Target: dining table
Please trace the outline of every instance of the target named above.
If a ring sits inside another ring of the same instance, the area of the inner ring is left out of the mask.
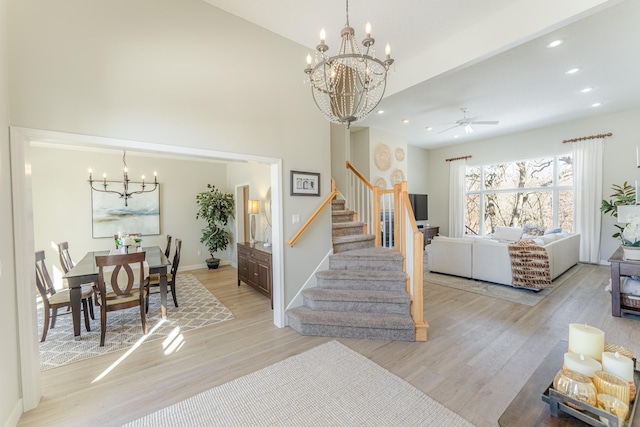
[[[81,330],[81,299],[82,293],[81,288],[83,284],[93,283],[98,281],[99,270],[95,261],[95,256],[102,256],[111,254],[109,250],[102,250],[100,251],[90,251],[67,273],[63,277],[67,279],[69,288],[75,340],[80,340]],[[171,263],[164,254],[164,250],[157,246],[150,246],[148,247],[142,247],[141,251],[145,252],[150,274],[157,273],[160,278],[161,310],[162,318],[167,319],[167,268]]]

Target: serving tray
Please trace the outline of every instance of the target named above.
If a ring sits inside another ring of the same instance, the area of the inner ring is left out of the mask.
[[[614,415],[560,393],[553,389],[553,382],[542,395],[542,400],[550,405],[550,415],[557,417],[562,412],[572,416],[592,426],[601,427],[624,427],[618,422],[618,418]],[[630,413],[628,425],[632,425],[640,396],[640,371],[634,369],[634,382],[636,386],[636,392],[634,402],[630,409]],[[574,409],[574,408],[567,405],[567,402],[583,410]],[[600,416],[608,421],[608,424],[600,420]]]

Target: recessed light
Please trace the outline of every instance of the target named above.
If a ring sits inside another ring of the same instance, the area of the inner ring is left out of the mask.
[[[591,87],[587,87],[581,90],[582,93],[586,93],[590,92],[595,88]]]
[[[384,110],[378,110],[377,113],[380,114],[384,114]]]
[[[580,72],[580,68],[572,68],[565,72],[565,74],[573,74],[578,72],[579,70]]]
[[[434,129],[430,126],[429,126],[425,128],[427,131],[430,131]]]
[[[403,118],[402,123],[406,124],[409,123],[409,119],[404,119]]]
[[[602,105],[602,103],[601,102],[598,102],[594,103],[590,106],[594,107],[598,107]]]
[[[458,135],[454,135],[453,138],[457,138],[460,136]]]
[[[558,39],[551,42],[547,45],[547,48],[553,48],[558,46],[562,44],[564,40],[560,39]]]

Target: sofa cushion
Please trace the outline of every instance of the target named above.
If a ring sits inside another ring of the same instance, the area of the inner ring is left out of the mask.
[[[545,234],[546,227],[545,226],[537,225],[524,224],[523,227],[523,233],[532,236],[541,236]]]
[[[523,233],[523,229],[518,227],[512,227],[498,226],[493,236],[493,239],[496,240],[508,242],[514,242],[520,240]]]

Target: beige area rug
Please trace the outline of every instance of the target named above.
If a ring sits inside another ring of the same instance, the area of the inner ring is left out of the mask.
[[[452,288],[513,302],[530,306],[534,306],[559,287],[583,267],[579,263],[561,275],[552,282],[553,286],[537,292],[529,289],[517,288],[511,286],[470,279],[438,273],[432,273],[427,270],[427,265],[425,265],[424,281]]]
[[[408,383],[368,359],[336,341],[332,341],[250,374],[204,392],[146,416],[126,425],[135,427],[150,426],[310,426],[420,426],[464,427],[473,425],[464,419],[429,397]]]
[[[165,338],[178,327],[181,333],[234,318],[231,312],[191,274],[178,274],[176,284],[179,307],[174,307],[171,293],[167,296],[168,320],[161,321],[160,294],[151,294],[147,322],[149,333],[147,337],[143,336],[139,307],[108,313],[105,347],[99,347],[100,335],[100,317],[99,306],[94,309],[96,319],[90,321],[91,332],[86,331],[83,318],[81,318],[81,340],[74,341],[71,315],[58,316],[56,327],[48,332],[46,342],[40,343],[41,371],[119,350],[128,349],[144,337],[144,342]],[[43,309],[41,304],[38,308],[39,336],[41,336],[43,324]]]

